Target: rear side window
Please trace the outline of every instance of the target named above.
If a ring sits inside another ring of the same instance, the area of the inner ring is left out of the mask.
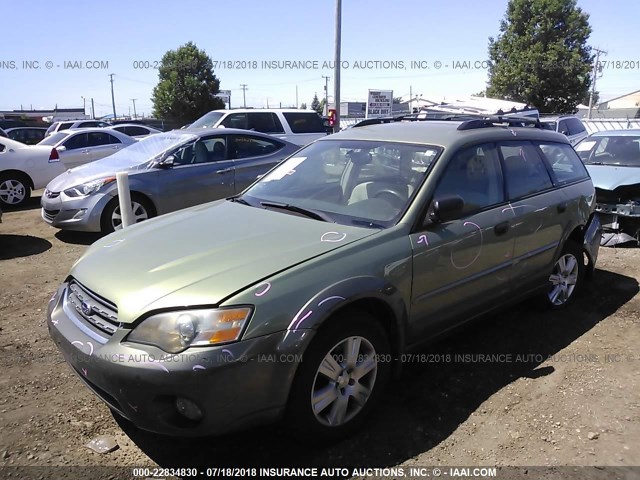
[[[312,112],[307,113],[290,112],[292,113],[282,113],[289,124],[293,133],[327,133],[320,116]]]
[[[540,143],[539,146],[542,153],[548,164],[552,169],[557,183],[562,184],[580,180],[587,178],[588,174],[582,162],[571,146],[565,144],[547,143]]]
[[[553,187],[552,182],[546,167],[535,146],[529,142],[504,142],[499,145],[499,149],[504,161],[505,176],[510,200],[516,199],[533,194]]]
[[[88,134],[89,138],[89,146],[97,146],[113,144],[118,144],[122,142],[114,136],[107,133],[99,132],[92,132]]]
[[[283,144],[274,140],[261,138],[245,135],[236,135],[232,137],[234,142],[233,157],[237,159],[253,157],[266,155],[274,152],[282,148]]]
[[[57,129],[60,130],[64,130],[72,128],[74,122],[64,122],[66,123],[61,123],[59,128]]]
[[[88,138],[86,133],[81,133],[76,135],[71,136],[68,140],[63,143],[67,150],[71,150],[81,148],[86,148],[88,145]]]
[[[251,112],[247,114],[248,116],[248,129],[258,131],[264,133],[284,133],[284,130],[280,121],[275,113],[265,112]]]
[[[230,114],[225,118],[223,120],[220,124],[221,125],[228,128],[247,129],[247,119],[246,114],[242,113],[233,113],[235,114]]]
[[[569,118],[565,121],[567,122],[568,134],[570,135],[574,135],[583,133],[587,130],[586,129],[580,120],[576,118]]]

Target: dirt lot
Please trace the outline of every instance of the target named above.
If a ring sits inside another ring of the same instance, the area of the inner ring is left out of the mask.
[[[526,303],[486,320],[421,352],[389,389],[384,404],[362,432],[351,439],[327,448],[312,448],[293,442],[277,426],[220,438],[181,440],[148,434],[118,419],[76,378],[49,339],[44,317],[48,299],[74,262],[97,236],[60,233],[40,220],[37,194],[29,208],[5,213],[0,229],[0,386],[0,466],[24,465],[53,466],[225,465],[234,466],[289,466],[318,464],[324,466],[465,465],[640,465],[640,249],[601,249],[596,275],[578,302],[563,312],[543,313]],[[114,437],[120,448],[101,456],[84,447],[89,440],[102,433]]]

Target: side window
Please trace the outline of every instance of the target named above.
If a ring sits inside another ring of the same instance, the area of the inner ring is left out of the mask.
[[[546,167],[545,166],[535,147],[529,142],[505,142],[499,145],[500,152],[504,160],[505,174],[509,199],[514,200],[552,187],[552,182]]]
[[[89,146],[93,147],[98,146],[113,144],[119,144],[122,142],[118,138],[105,132],[92,132],[88,133],[89,139]]]
[[[92,122],[83,122],[77,126],[79,127],[77,128],[91,128],[99,126],[98,123],[99,122],[95,122],[91,121]]]
[[[572,135],[580,134],[586,131],[586,129],[580,120],[576,118],[569,118],[568,120],[567,118],[567,123],[569,130],[569,134]]]
[[[86,133],[81,133],[72,136],[63,143],[67,150],[72,150],[81,148],[85,148],[89,146],[88,141],[88,137]]]
[[[567,135],[569,134],[569,128],[568,130],[567,120],[560,120],[558,126],[558,132]]]
[[[588,174],[582,162],[572,147],[566,144],[540,143],[539,146],[547,162],[553,170],[557,183],[561,184],[579,180],[586,178]]]
[[[127,128],[125,132],[127,135],[134,136],[143,136],[148,135],[149,132],[145,129],[141,127],[135,126],[131,126]]]
[[[230,114],[225,118],[223,120],[219,125],[229,128],[247,129],[247,121],[246,114],[242,113],[233,113],[235,114]]]
[[[247,114],[248,120],[247,128],[264,133],[284,133],[282,125],[277,117],[274,113],[264,112],[251,112]]]
[[[226,136],[216,136],[201,139],[193,143],[184,146],[174,153],[175,159],[174,164],[179,165],[200,164],[209,163],[226,159]]]
[[[326,133],[321,117],[315,113],[311,112],[305,113],[292,112],[290,113],[282,113],[289,124],[293,133]]]
[[[283,144],[275,140],[260,138],[247,135],[235,135],[233,138],[233,158],[238,159],[267,155],[276,151],[282,148]]]
[[[449,195],[458,195],[462,197],[465,203],[463,212],[467,213],[485,208],[492,205],[502,203],[504,199],[503,179],[499,159],[495,147],[491,144],[485,144],[460,150],[450,161],[434,192],[434,198]]]
[[[60,130],[65,130],[71,128],[72,128],[74,122],[64,122],[66,123],[61,123],[59,128],[57,129]]]

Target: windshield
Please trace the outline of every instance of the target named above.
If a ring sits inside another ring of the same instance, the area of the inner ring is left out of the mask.
[[[215,126],[219,121],[223,117],[224,113],[218,112],[213,111],[206,114],[194,122],[188,127],[189,129],[202,128],[211,128]]]
[[[308,215],[342,224],[384,228],[395,224],[407,208],[441,150],[433,146],[370,141],[330,140],[316,142],[301,150],[269,173],[245,192],[241,198],[252,206],[275,207],[282,212],[286,206],[289,211],[306,210]]]
[[[58,132],[44,138],[43,140],[38,143],[38,145],[51,146],[55,145],[70,135],[67,133],[62,133]]]
[[[576,145],[575,149],[585,164],[625,166],[640,167],[640,134],[635,136],[631,135],[616,135],[587,137]]]

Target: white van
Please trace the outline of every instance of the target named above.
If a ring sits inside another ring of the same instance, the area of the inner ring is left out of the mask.
[[[301,146],[305,145],[327,134],[322,118],[314,111],[294,109],[235,109],[233,110],[215,110],[206,114],[190,125],[187,129],[215,128],[222,127],[252,130],[268,134]]]

